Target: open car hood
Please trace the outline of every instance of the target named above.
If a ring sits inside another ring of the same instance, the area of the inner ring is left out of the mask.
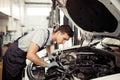
[[[120,30],[119,32],[120,28],[120,1],[118,0],[57,0],[59,7],[64,13],[68,19],[72,21],[72,22],[75,26],[83,31],[93,34],[102,35],[107,35],[120,37]]]

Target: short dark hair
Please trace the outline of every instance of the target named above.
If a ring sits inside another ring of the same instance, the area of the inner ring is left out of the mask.
[[[73,37],[74,33],[72,29],[69,25],[61,25],[55,32],[59,31],[63,33],[67,33],[70,37]]]

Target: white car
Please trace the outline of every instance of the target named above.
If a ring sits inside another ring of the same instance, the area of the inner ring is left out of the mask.
[[[74,47],[68,48],[70,49],[59,50],[53,53],[55,55],[51,55],[54,56],[48,61],[55,61],[60,66],[53,66],[46,70],[46,69],[39,66],[35,65],[32,63],[29,64],[27,68],[28,72],[29,79],[32,80],[120,80],[120,0],[52,0],[54,4],[53,3],[54,7],[57,7],[63,11],[63,12],[70,21],[79,29],[80,29],[83,34],[86,33],[92,36],[91,41],[97,38],[101,39],[102,40],[97,43],[96,43],[84,46]]]

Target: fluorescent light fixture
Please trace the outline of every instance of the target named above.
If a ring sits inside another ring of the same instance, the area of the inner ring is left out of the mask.
[[[40,16],[48,16],[50,11],[51,11],[51,8],[27,8],[27,15],[30,16],[35,16],[33,15]]]

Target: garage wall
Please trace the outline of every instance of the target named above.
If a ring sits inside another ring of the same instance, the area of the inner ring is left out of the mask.
[[[28,32],[33,30],[36,29],[43,27],[41,28],[47,28],[48,26],[48,21],[47,17],[49,16],[49,12],[51,11],[51,7],[49,6],[36,5],[30,4],[26,4],[25,11],[25,25],[24,29],[25,27],[24,31],[28,31]]]

